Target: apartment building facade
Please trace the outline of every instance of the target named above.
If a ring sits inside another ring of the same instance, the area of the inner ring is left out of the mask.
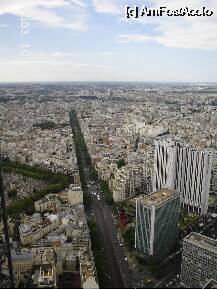
[[[217,279],[217,240],[214,240],[193,232],[184,239],[183,248],[182,264],[181,273],[181,285],[185,288],[201,288],[205,286],[211,279]]]
[[[153,183],[153,192],[162,188],[171,188],[177,190],[181,193],[181,205],[189,211],[201,215],[207,214],[212,165],[212,153],[206,150],[195,150],[189,145],[169,140],[164,140],[162,141],[156,141],[155,144],[154,170]]]

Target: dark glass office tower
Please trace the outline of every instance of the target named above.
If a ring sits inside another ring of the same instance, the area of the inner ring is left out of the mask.
[[[141,197],[137,199],[136,204],[136,227],[135,246],[138,251],[142,252],[147,262],[161,262],[170,252],[173,246],[177,239],[178,235],[178,225],[180,205],[180,194],[174,190],[162,189],[148,196]]]

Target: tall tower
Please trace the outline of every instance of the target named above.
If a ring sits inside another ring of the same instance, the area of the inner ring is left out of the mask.
[[[195,150],[189,145],[172,141],[155,141],[155,148],[154,170],[153,185],[153,190],[155,191],[164,188],[172,188],[179,191],[181,194],[181,201],[182,207],[187,209],[187,210],[200,215],[206,215],[208,208],[208,204],[210,183],[212,164],[212,153],[206,150]]]
[[[174,188],[175,186],[175,181],[176,159],[176,150],[174,149],[175,145],[174,141],[167,140],[169,141],[155,141],[155,145],[154,164],[153,185],[153,190],[154,192],[162,188]]]
[[[139,197],[136,201],[136,221],[135,244],[136,249],[144,254],[145,259],[150,262],[152,258],[154,262],[159,262],[163,260],[170,252],[172,247],[176,241],[178,237],[178,225],[180,205],[180,193],[174,190],[162,189],[147,196]]]

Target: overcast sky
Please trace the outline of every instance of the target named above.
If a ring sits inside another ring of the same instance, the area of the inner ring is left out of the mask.
[[[130,0],[126,1],[122,0],[0,0],[0,82],[21,81],[137,81],[176,81],[217,82],[217,0],[156,0],[148,1]],[[214,15],[210,17],[143,17],[138,20],[126,19],[125,14],[125,6],[141,3],[153,7],[166,6],[170,9],[176,9],[187,6],[191,8],[199,9],[204,6],[214,11]],[[29,34],[21,34],[29,31],[22,27],[30,25]],[[30,20],[24,21],[20,16],[27,16]]]

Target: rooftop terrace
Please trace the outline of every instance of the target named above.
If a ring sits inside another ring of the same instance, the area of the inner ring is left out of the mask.
[[[162,189],[151,194],[147,196],[143,196],[138,199],[141,204],[141,201],[144,205],[153,206],[157,206],[169,200],[179,196],[179,194],[177,191],[170,189],[162,188]]]

